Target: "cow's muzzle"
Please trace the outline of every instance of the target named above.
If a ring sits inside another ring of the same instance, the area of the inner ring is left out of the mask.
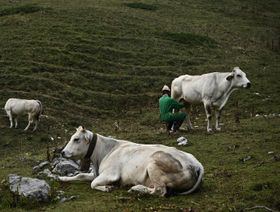
[[[67,158],[71,158],[73,156],[65,151],[62,151],[61,154],[62,157]]]
[[[250,88],[251,87],[251,83],[249,81],[246,86],[246,88]]]

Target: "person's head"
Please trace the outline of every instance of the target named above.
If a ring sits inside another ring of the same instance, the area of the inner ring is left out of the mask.
[[[170,89],[167,85],[166,85],[164,85],[162,89],[162,93],[163,95],[167,94],[169,97],[171,92]]]

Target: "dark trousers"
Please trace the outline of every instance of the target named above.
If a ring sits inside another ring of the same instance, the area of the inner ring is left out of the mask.
[[[181,126],[183,124],[184,120],[177,120],[179,121],[167,122],[166,121],[166,126],[168,131],[170,131],[172,128],[173,125],[173,131],[177,131]]]

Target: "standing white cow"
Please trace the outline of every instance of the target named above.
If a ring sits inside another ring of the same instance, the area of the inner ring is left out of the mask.
[[[182,194],[188,194],[196,190],[202,179],[204,169],[200,162],[192,155],[179,150],[175,148],[162,145],[150,145],[138,144],[127,141],[114,139],[93,133],[80,126],[72,136],[69,142],[62,151],[62,155],[67,158],[80,159],[90,159],[96,169],[96,173],[81,173],[72,177],[59,177],[59,180],[67,182],[67,181],[80,180],[91,181],[91,188],[103,191],[110,191],[115,185],[126,186],[132,185],[129,191],[136,191],[151,194],[155,194],[163,196],[167,195],[170,191]]]
[[[186,103],[186,108],[188,112],[190,109],[190,104],[196,104],[202,102],[204,106],[207,117],[207,131],[210,132],[212,131],[211,126],[211,108],[215,108],[216,118],[216,123],[215,127],[217,131],[221,130],[219,123],[221,112],[227,101],[231,93],[238,88],[250,88],[251,84],[246,75],[239,67],[235,67],[231,72],[222,73],[216,72],[193,76],[189,75],[183,75],[176,78],[172,81],[171,90],[171,97],[177,100],[183,99]],[[187,124],[189,129],[192,129],[192,126],[189,115],[187,117]]]
[[[13,120],[15,121],[15,128],[17,128],[18,124],[18,116],[28,114],[28,124],[24,130],[27,131],[31,123],[35,123],[35,125],[33,130],[34,132],[37,128],[40,116],[42,113],[42,105],[40,101],[38,100],[32,100],[13,98],[11,98],[7,100],[7,101],[4,108],[9,118],[10,122],[10,128],[14,127]]]

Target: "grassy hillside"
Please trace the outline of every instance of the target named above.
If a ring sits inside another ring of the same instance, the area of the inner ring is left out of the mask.
[[[0,119],[0,180],[5,179],[9,173],[16,173],[32,177],[32,166],[39,160],[46,159],[47,145],[52,149],[66,142],[77,126],[82,125],[104,135],[111,135],[141,143],[161,143],[175,147],[177,137],[186,136],[193,145],[179,148],[195,155],[205,167],[206,172],[202,188],[197,192],[188,196],[176,196],[167,199],[126,193],[126,189],[105,193],[91,190],[88,183],[63,184],[56,182],[51,182],[55,191],[61,189],[70,195],[80,195],[77,200],[62,204],[54,202],[49,205],[31,206],[22,202],[16,202],[8,192],[3,181],[0,188],[0,209],[6,210],[37,209],[61,211],[80,209],[102,211],[182,210],[191,207],[199,211],[240,211],[260,204],[280,211],[280,175],[279,171],[280,145],[279,141],[280,129],[280,117],[268,114],[279,114],[280,69],[280,4],[278,0],[256,1],[226,0],[228,1],[190,0],[157,0],[129,1],[114,0],[100,1],[86,0],[82,1],[18,0],[5,1],[0,0],[0,105],[4,106],[7,99],[11,97],[40,99],[44,106],[44,112],[47,117],[42,118],[37,133],[23,132],[27,118],[20,119],[20,129],[8,129],[8,120],[3,110]],[[222,133],[206,134],[205,117],[202,107],[198,106],[194,108],[194,121],[198,128],[192,132],[181,132],[175,136],[168,136],[160,129],[164,127],[158,120],[158,99],[162,85],[171,83],[172,79],[181,74],[199,74],[216,71],[230,71],[235,65],[245,71],[252,84],[251,90],[240,90],[233,93],[224,111]],[[115,131],[114,124],[118,120],[121,130]],[[240,116],[241,124],[235,123],[236,116]],[[55,137],[54,141],[50,141],[50,136]],[[250,160],[244,161],[250,155]]]

